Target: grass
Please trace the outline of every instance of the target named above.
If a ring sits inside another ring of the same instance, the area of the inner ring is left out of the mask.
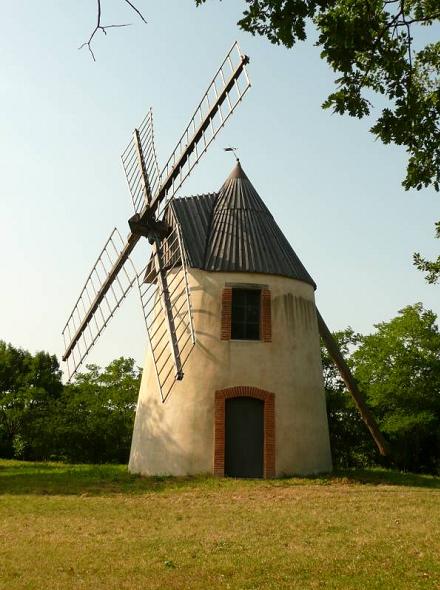
[[[373,589],[440,589],[440,478],[378,470],[344,472],[325,477],[284,479],[271,481],[218,479],[209,476],[189,478],[143,478],[129,475],[123,465],[67,465],[56,463],[30,463],[0,460],[0,588],[17,589],[188,589],[306,589],[310,588]]]

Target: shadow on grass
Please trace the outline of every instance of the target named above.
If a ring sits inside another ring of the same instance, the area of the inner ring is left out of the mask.
[[[142,494],[156,492],[171,491],[182,488],[191,488],[208,481],[209,477],[143,477],[129,474],[125,465],[113,465],[109,464],[97,465],[82,464],[74,465],[59,463],[4,461],[0,461],[0,495],[8,494],[15,495],[79,495],[88,496],[124,494]]]
[[[362,484],[377,485],[392,485],[410,487],[418,487],[440,489],[440,477],[426,474],[420,474],[390,470],[371,468],[373,469],[363,469],[337,471],[332,475],[332,479],[346,479],[350,482]]]
[[[261,480],[218,478],[208,475],[181,477],[143,477],[129,474],[125,465],[89,465],[85,464],[73,465],[58,463],[44,463],[0,460],[0,495],[65,495],[88,496],[106,496],[119,494],[134,495],[153,493],[182,491],[195,489],[206,492],[231,489],[276,487],[283,488],[308,485],[324,485],[328,486],[346,484],[356,485],[363,484],[378,486],[389,485],[440,489],[440,477],[379,469],[361,470],[347,470],[325,475],[306,477],[295,477],[272,480]]]

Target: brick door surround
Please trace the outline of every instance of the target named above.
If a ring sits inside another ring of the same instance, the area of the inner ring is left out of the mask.
[[[215,411],[214,434],[214,475],[224,477],[225,447],[225,400],[237,397],[249,397],[258,399],[264,401],[264,450],[263,454],[264,458],[264,478],[270,478],[275,476],[275,395],[267,391],[255,387],[247,386],[237,386],[220,390],[215,392]]]

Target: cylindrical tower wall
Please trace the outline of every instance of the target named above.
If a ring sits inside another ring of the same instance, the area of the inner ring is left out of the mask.
[[[151,354],[147,351],[135,422],[129,468],[131,472],[152,475],[164,474],[179,475],[213,472],[214,464],[215,394],[218,390],[242,386],[258,388],[274,394],[275,412],[275,472],[277,476],[331,471],[331,461],[319,339],[315,307],[313,287],[307,283],[281,276],[246,273],[209,272],[190,268],[189,279],[197,342],[184,368],[184,379],[176,383],[166,401],[162,403]],[[231,285],[250,284],[267,288],[271,291],[272,342],[229,340],[221,340],[221,309],[223,288]]]

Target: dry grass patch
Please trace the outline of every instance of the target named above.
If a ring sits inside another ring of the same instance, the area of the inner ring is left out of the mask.
[[[211,477],[189,478],[142,478],[129,476],[123,466],[70,466],[59,464],[38,464],[2,461],[0,467],[0,587],[11,589],[83,588],[130,589],[291,589],[320,588],[367,589],[440,589],[440,478],[405,475],[385,471],[352,472],[330,477],[309,479],[299,478],[269,481],[215,479]]]

